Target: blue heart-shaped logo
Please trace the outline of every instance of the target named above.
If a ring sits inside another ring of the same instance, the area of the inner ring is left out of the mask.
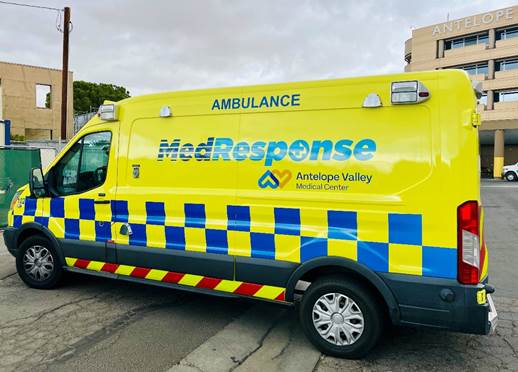
[[[273,189],[275,189],[279,187],[279,181],[271,171],[267,170],[259,179],[258,182],[258,186],[264,189],[265,188],[269,187]]]

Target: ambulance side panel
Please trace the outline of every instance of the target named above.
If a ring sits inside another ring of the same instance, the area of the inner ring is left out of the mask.
[[[128,128],[127,160],[121,162],[118,198],[131,226],[137,226],[130,239],[117,234],[117,243],[121,245],[120,259],[127,263],[139,261],[137,255],[126,261],[123,245],[134,251],[139,245],[163,249],[151,250],[158,262],[172,250],[197,253],[212,259],[212,254],[237,257],[236,278],[260,282],[271,281],[272,275],[285,282],[287,273],[298,265],[317,257],[331,256],[353,260],[377,272],[454,279],[456,275],[456,209],[467,192],[449,193],[448,189],[460,184],[457,180],[473,172],[452,170],[459,154],[452,153],[458,145],[460,121],[471,115],[464,113],[472,108],[471,93],[450,112],[445,112],[446,122],[441,121],[440,100],[456,100],[452,87],[438,85],[437,74],[429,73],[420,75],[420,81],[432,91],[433,97],[420,105],[390,105],[390,77],[355,79],[333,84],[313,84],[267,90],[263,87],[244,89],[240,96],[254,96],[297,93],[301,98],[301,107],[257,112],[236,111],[229,114],[208,111],[209,102],[219,96],[181,97],[173,100],[176,114],[169,118],[147,118],[141,114],[149,110],[150,104],[129,108],[123,127]],[[229,140],[229,147],[242,142],[249,147],[249,156],[241,161],[223,158],[195,159],[194,153],[181,158],[186,144],[193,148],[207,143],[211,138],[215,141]],[[288,148],[281,160],[266,161],[270,142],[284,142]],[[372,92],[378,93],[385,104],[380,108],[362,108],[363,97]],[[357,157],[353,146],[363,140],[375,143],[375,150]],[[456,72],[447,76],[461,84],[469,83],[463,74]],[[280,182],[276,189],[268,185],[269,173]],[[308,179],[315,175],[333,177],[332,181]],[[159,159],[160,146],[173,147]],[[256,270],[240,270],[253,264],[259,262]],[[135,166],[140,170],[139,179],[133,176]],[[264,143],[263,148],[252,148],[255,143]],[[173,145],[174,139],[180,143],[177,150]],[[337,143],[343,145],[337,153]],[[300,147],[291,147],[296,141]],[[165,101],[154,104],[157,108]]]
[[[286,300],[293,301],[294,281],[306,278],[304,268],[315,268],[315,262],[333,262],[373,273],[381,278],[398,303],[397,322],[428,325],[483,334],[485,309],[477,305],[474,289],[460,286],[457,281],[457,207],[468,200],[480,201],[478,171],[478,134],[472,123],[475,99],[467,74],[457,71],[414,74],[431,92],[431,98],[419,104],[398,106],[390,104],[390,85],[396,79],[412,79],[414,75],[391,76],[223,90],[205,94],[172,95],[167,98],[137,102],[127,109],[120,149],[127,148],[126,159],[120,160],[118,202],[122,204],[122,213],[116,212],[116,224],[128,223],[136,227],[129,238],[118,233],[119,225],[115,227],[119,263],[208,276],[287,289]],[[300,106],[257,110],[213,110],[215,101],[227,97],[266,97],[279,95],[300,96]],[[363,99],[370,93],[378,94],[383,104],[380,108],[362,108]],[[173,117],[155,118],[160,107],[171,104]],[[451,289],[455,299],[452,303],[441,299],[443,289]],[[196,151],[201,145],[208,151]]]

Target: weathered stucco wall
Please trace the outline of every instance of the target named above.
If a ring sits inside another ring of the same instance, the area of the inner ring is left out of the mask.
[[[0,114],[2,118],[11,120],[12,134],[22,135],[29,139],[60,139],[61,95],[61,70],[19,64],[0,62]],[[36,84],[51,85],[51,108],[37,108],[36,103]],[[67,139],[73,135],[73,73],[69,72],[68,87]]]

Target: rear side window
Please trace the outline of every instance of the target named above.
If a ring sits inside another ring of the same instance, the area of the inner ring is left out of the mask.
[[[111,140],[111,132],[99,132],[86,135],[76,142],[56,165],[53,172],[55,178],[54,191],[60,195],[67,195],[79,193],[101,186],[106,179]]]

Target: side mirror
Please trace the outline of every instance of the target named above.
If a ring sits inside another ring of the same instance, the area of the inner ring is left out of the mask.
[[[31,196],[36,198],[45,196],[47,193],[46,187],[43,175],[43,172],[41,168],[33,168],[30,175],[29,184]]]

